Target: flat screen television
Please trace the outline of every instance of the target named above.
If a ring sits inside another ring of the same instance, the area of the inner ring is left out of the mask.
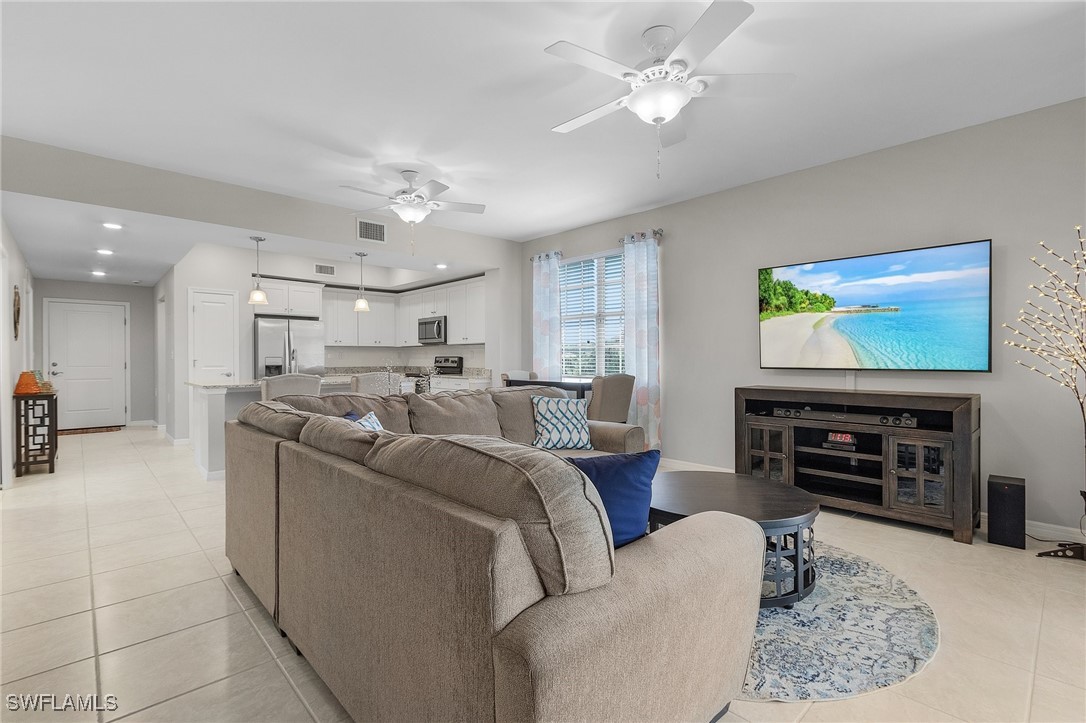
[[[760,269],[758,273],[760,361],[764,369],[832,369],[958,371],[988,372],[991,368],[991,240],[962,243]]]

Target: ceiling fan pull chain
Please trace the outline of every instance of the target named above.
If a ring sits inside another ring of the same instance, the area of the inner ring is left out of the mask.
[[[656,176],[659,181],[661,178],[661,161],[662,145],[661,134],[662,124],[657,120],[656,127],[658,144],[657,151],[657,169]]]

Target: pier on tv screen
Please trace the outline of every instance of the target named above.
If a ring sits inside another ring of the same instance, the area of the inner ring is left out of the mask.
[[[991,241],[989,240],[761,269],[758,274],[761,368],[930,370],[935,371],[990,371],[990,283]]]

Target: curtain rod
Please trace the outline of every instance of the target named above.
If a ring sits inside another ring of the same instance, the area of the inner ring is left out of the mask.
[[[662,240],[663,228],[651,229],[647,232],[636,232],[633,234],[629,234],[619,239],[618,243],[622,245],[626,243],[626,239],[630,236],[642,235],[643,239],[645,234],[650,233],[658,240]]]

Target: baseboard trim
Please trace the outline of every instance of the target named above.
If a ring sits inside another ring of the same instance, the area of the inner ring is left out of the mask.
[[[1035,521],[1026,520],[1026,532],[1032,536],[1046,540],[1053,540],[1086,543],[1086,537],[1076,528]],[[981,525],[987,528],[988,512],[981,512]]]
[[[190,440],[187,438],[173,438],[167,431],[165,434],[166,439],[171,442],[175,446],[185,446],[189,444]]]
[[[128,426],[147,427],[157,427],[156,421],[148,419],[149,420],[136,420],[128,422]]]

